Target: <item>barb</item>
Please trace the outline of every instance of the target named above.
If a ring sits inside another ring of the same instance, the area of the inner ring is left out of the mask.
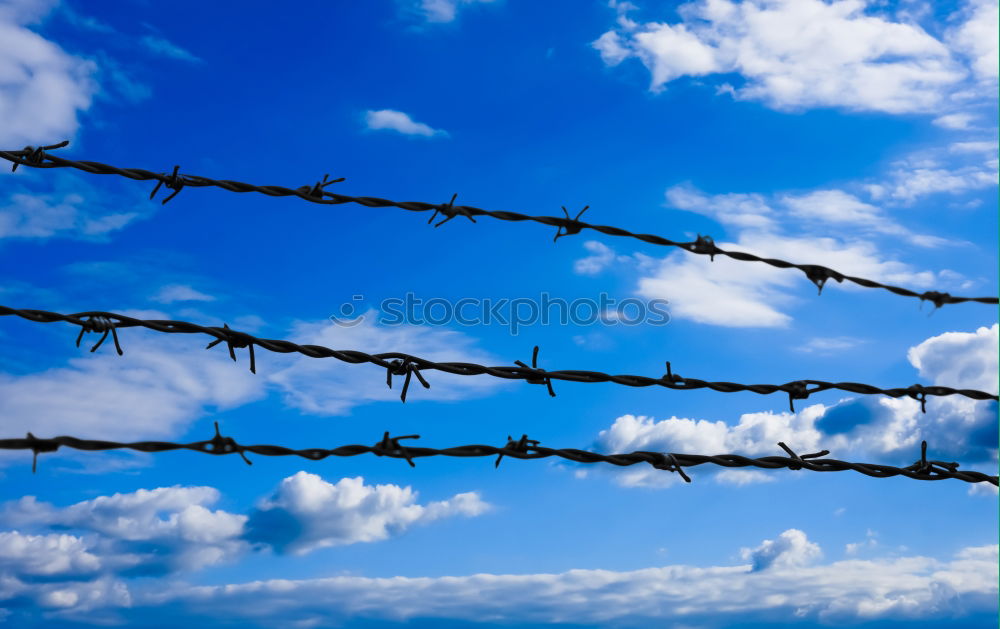
[[[214,186],[234,192],[256,192],[272,196],[295,196],[310,202],[330,205],[353,203],[368,207],[390,207],[417,212],[433,211],[430,223],[439,212],[447,216],[436,227],[461,214],[475,223],[474,216],[486,216],[505,221],[531,221],[559,228],[556,239],[588,229],[612,236],[632,238],[654,245],[677,247],[693,253],[710,256],[721,255],[740,261],[762,262],[775,267],[798,269],[817,285],[820,292],[828,278],[840,283],[846,281],[870,288],[880,288],[901,296],[914,297],[931,302],[938,308],[945,304],[972,302],[995,305],[1000,304],[999,297],[956,297],[944,292],[928,291],[920,293],[904,288],[884,284],[863,278],[846,275],[824,266],[793,263],[778,259],[761,257],[749,253],[723,250],[717,247],[709,236],[700,236],[693,242],[680,242],[649,234],[636,233],[613,226],[590,224],[579,220],[581,213],[571,220],[564,207],[565,217],[535,216],[509,211],[491,211],[469,206],[453,206],[455,194],[447,205],[413,201],[396,201],[375,197],[341,195],[324,190],[323,186],[345,180],[341,179],[319,183],[311,188],[304,186],[294,189],[272,185],[262,186],[230,180],[219,180],[193,175],[177,175],[177,165],[171,175],[135,168],[121,168],[97,162],[71,160],[47,154],[43,151],[67,146],[69,142],[65,141],[56,145],[34,148],[30,146],[18,151],[0,151],[0,157],[14,163],[13,169],[22,164],[38,168],[72,167],[93,174],[114,174],[140,181],[155,180],[160,184],[175,190],[163,203],[174,197],[183,186],[194,187]]]
[[[467,445],[441,449],[418,447],[405,447],[399,444],[400,439],[418,439],[419,435],[391,437],[388,430],[376,445],[346,445],[331,449],[317,448],[293,449],[277,445],[242,445],[230,437],[220,436],[217,421],[213,439],[184,444],[175,442],[149,441],[127,443],[80,439],[68,436],[40,439],[29,433],[26,438],[0,439],[0,450],[32,450],[36,458],[39,452],[56,452],[60,446],[89,451],[124,449],[153,453],[176,450],[189,450],[216,455],[239,454],[250,464],[244,453],[249,452],[266,456],[296,456],[315,461],[333,456],[346,457],[367,453],[406,460],[411,467],[415,467],[414,458],[431,456],[472,457],[498,456],[496,467],[503,456],[528,460],[555,456],[581,463],[608,463],[621,467],[647,463],[658,469],[679,473],[686,482],[692,482],[682,469],[708,463],[725,467],[750,467],[828,472],[852,470],[876,478],[903,476],[918,480],[957,479],[972,483],[985,482],[998,486],[998,477],[975,471],[959,471],[957,462],[926,461],[927,442],[923,441],[921,460],[904,468],[868,463],[854,463],[820,457],[829,453],[825,450],[814,454],[798,456],[782,442],[778,443],[790,456],[770,456],[753,459],[734,454],[711,455],[669,453],[642,451],[607,455],[573,448],[554,449],[540,446],[538,440],[529,440],[526,434],[516,443],[508,434],[508,443],[502,447],[486,445]]]
[[[880,394],[895,398],[908,397],[921,401],[924,413],[926,396],[943,396],[958,395],[977,400],[998,400],[998,396],[977,390],[915,384],[911,386],[885,389],[862,383],[799,380],[783,384],[744,384],[722,381],[714,382],[682,377],[671,372],[669,362],[666,374],[659,378],[636,375],[616,375],[586,370],[545,370],[537,367],[538,346],[534,348],[531,368],[519,360],[513,366],[486,366],[474,363],[454,362],[438,362],[399,352],[372,354],[356,350],[336,350],[316,345],[301,345],[285,340],[263,339],[225,327],[206,327],[188,322],[171,320],[142,320],[115,313],[94,311],[66,315],[42,310],[15,309],[0,305],[0,316],[13,315],[39,323],[66,322],[89,329],[95,320],[106,320],[100,325],[112,330],[133,327],[142,327],[159,332],[174,334],[206,334],[215,338],[208,348],[222,342],[228,343],[231,357],[235,360],[234,348],[250,347],[251,371],[255,371],[253,352],[254,345],[275,353],[297,353],[313,358],[332,358],[351,364],[369,363],[388,370],[387,383],[391,388],[391,375],[415,374],[426,389],[430,386],[420,374],[420,370],[435,370],[463,376],[489,375],[494,377],[546,385],[551,396],[555,395],[551,384],[552,380],[586,383],[610,382],[631,387],[658,386],[675,390],[690,390],[708,388],[718,392],[729,393],[748,391],[763,395],[784,391],[791,399],[806,399],[812,394],[833,389],[866,395]],[[403,398],[408,385],[404,381]]]

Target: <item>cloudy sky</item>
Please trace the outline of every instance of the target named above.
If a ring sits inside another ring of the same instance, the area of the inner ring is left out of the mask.
[[[327,189],[345,194],[456,204],[550,216],[589,208],[583,219],[682,241],[709,234],[719,247],[809,264],[908,288],[971,296],[997,296],[998,8],[996,0],[722,0],[666,1],[390,0],[226,4],[0,0],[0,149],[69,141],[64,157],[293,188],[345,176]],[[201,453],[63,452],[40,455],[34,476],[28,451],[0,455],[0,621],[16,627],[528,627],[701,629],[823,626],[956,628],[997,626],[998,498],[990,485],[704,465],[686,469],[693,482],[650,466],[584,465],[557,459],[421,458],[415,466],[370,454],[313,462],[291,457],[209,457]],[[780,383],[803,379],[862,382],[884,387],[941,385],[998,392],[998,308],[974,303],[942,306],[831,280],[820,294],[804,274],[584,231],[553,242],[555,230],[544,225],[458,218],[434,229],[426,214],[187,187],[165,206],[151,183],[72,170],[24,168],[0,173],[0,304],[69,313],[95,310],[229,327],[267,338],[372,352],[403,351],[437,360],[512,365],[540,345],[539,367],[662,376],[666,360],[676,374],[713,381]],[[377,367],[257,350],[257,373],[202,336],[121,330],[122,357],[109,342],[91,354],[92,335],[75,348],[78,327],[1,317],[0,437],[69,435],[92,439],[196,441],[212,437],[214,422],[238,441],[306,448],[377,443],[384,433],[419,434],[422,446],[501,445],[523,434],[555,448],[765,456],[828,450],[835,459],[905,466],[919,459],[922,439],[930,457],[996,475],[998,460],[997,403],[963,398],[897,399],[829,391],[789,405],[786,396],[555,382],[556,397],[529,383],[427,372],[428,390],[413,381],[405,405]],[[666,300],[669,320],[628,326],[612,312],[585,322],[509,325],[386,321],[379,304],[409,293],[424,301],[469,299]]]

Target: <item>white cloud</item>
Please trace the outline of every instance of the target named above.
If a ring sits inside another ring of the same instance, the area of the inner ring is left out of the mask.
[[[980,327],[974,333],[948,332],[929,338],[908,351],[907,356],[910,363],[918,370],[921,377],[931,380],[935,385],[983,390],[994,394],[998,393],[998,374],[1000,370],[1000,358],[996,352],[1000,339],[998,335],[998,323],[989,328]]]
[[[150,35],[146,35],[141,38],[142,44],[149,50],[159,55],[179,60],[191,62],[202,62],[200,58],[164,38]]]
[[[165,285],[150,300],[167,304],[179,301],[214,301],[216,298],[196,290],[187,285]]]
[[[741,559],[752,561],[752,573],[777,568],[789,568],[805,566],[822,556],[822,552],[817,544],[808,541],[806,534],[802,531],[797,529],[789,529],[780,534],[777,540],[765,540],[755,549],[743,548],[740,552]]]
[[[333,484],[313,474],[301,471],[284,479],[270,496],[263,498],[247,516],[209,508],[221,498],[216,488],[172,486],[97,497],[61,508],[29,496],[5,503],[0,511],[0,523],[21,529],[83,532],[82,537],[62,533],[35,535],[14,531],[0,532],[0,567],[19,575],[60,575],[68,579],[102,571],[128,576],[168,574],[181,571],[195,571],[220,562],[239,558],[254,546],[301,555],[320,548],[384,540],[417,525],[460,515],[470,517],[480,515],[492,508],[475,492],[460,493],[446,500],[417,504],[417,491],[393,484],[366,486],[362,477],[344,478]]]
[[[762,195],[736,193],[707,196],[699,191],[690,184],[686,183],[671,187],[666,192],[666,198],[669,204],[680,209],[696,212],[718,220],[722,224],[742,228],[771,229],[777,225],[772,218],[774,212]]]
[[[596,275],[612,264],[615,258],[614,251],[609,247],[598,241],[585,241],[584,246],[591,254],[590,256],[576,260],[574,263],[574,271],[579,274],[588,275]]]
[[[84,197],[76,193],[72,193],[61,196],[47,194],[43,195],[29,195],[16,193],[11,195],[9,203],[0,208],[0,238],[47,238],[55,236],[73,236],[84,238],[103,235],[121,229],[139,215],[136,211],[95,216],[87,210]]]
[[[921,440],[929,441],[929,459],[960,461],[962,468],[995,474],[998,458],[997,403],[956,396],[927,396],[927,414],[921,413],[919,402],[913,399],[869,396],[843,399],[832,405],[814,404],[793,412],[742,413],[736,426],[720,421],[672,417],[658,422],[649,416],[620,415],[607,430],[600,431],[595,441],[598,451],[613,453],[644,451],[702,454],[734,453],[749,456],[783,455],[777,448],[777,442],[784,442],[800,455],[827,449],[835,459],[852,460],[876,458],[887,464],[908,465],[919,458]],[[922,378],[934,385],[997,392],[1000,367],[996,349],[1000,324],[979,329],[974,333],[949,332],[930,338],[909,350],[907,357]],[[678,475],[643,464],[626,468],[606,470],[602,473],[613,474],[617,484],[627,487],[671,487],[679,482]],[[754,475],[733,476],[727,468],[708,470],[702,466],[686,470],[691,477],[711,473],[717,482],[735,484],[775,480],[775,472],[748,468]],[[984,482],[984,487],[969,492],[986,495],[996,495]]]
[[[916,234],[890,218],[880,207],[861,201],[854,195],[839,189],[820,189],[805,193],[778,193],[772,201],[759,194],[737,193],[706,195],[688,183],[671,186],[666,192],[667,201],[671,206],[709,216],[724,225],[746,230],[754,230],[772,233],[779,232],[782,225],[793,221],[806,230],[829,233],[830,228],[838,228],[853,234],[861,227],[872,233],[900,236],[919,246],[934,246],[948,243],[946,239],[935,236]],[[882,187],[869,185],[868,191],[875,199],[881,195]]]
[[[857,555],[860,551],[877,547],[878,545],[877,534],[869,528],[866,532],[866,538],[864,541],[848,543],[845,546],[845,553],[852,556]]]
[[[976,153],[983,154],[987,157],[994,157],[998,150],[998,143],[995,141],[966,141],[962,142],[955,142],[948,145],[948,151],[952,153]]]
[[[660,422],[646,416],[623,415],[617,418],[609,429],[600,431],[596,440],[599,452],[626,453],[634,451],[646,451],[703,454],[737,453],[746,456],[784,455],[776,444],[781,440],[801,454],[818,451],[822,435],[815,425],[827,409],[820,403],[794,413],[748,413],[741,415],[738,425],[731,427],[724,422],[672,417]],[[604,472],[613,474],[618,485],[628,487],[670,487],[680,482],[679,475],[643,465],[635,465],[621,470],[611,469]],[[747,470],[709,469],[701,467],[685,470],[689,475],[714,474],[717,482],[740,485],[773,480],[774,471]],[[736,475],[725,472],[744,471],[755,473]],[[832,448],[826,439],[823,447]]]
[[[961,130],[968,129],[975,116],[967,113],[957,113],[955,114],[950,114],[937,117],[932,122],[936,125],[946,129]]]
[[[945,239],[937,236],[915,234],[900,224],[890,219],[880,208],[862,201],[853,195],[841,190],[831,189],[813,191],[803,195],[785,195],[780,199],[791,211],[792,217],[846,227],[864,228],[877,233],[900,236],[919,246],[938,246],[949,242]]]
[[[443,23],[452,22],[456,17],[459,6],[493,2],[495,0],[413,0],[415,7],[425,18],[428,22]]]
[[[0,518],[5,524],[23,527],[40,527],[77,529],[98,535],[88,550],[104,555],[115,554],[129,557],[127,568],[144,575],[158,575],[183,570],[196,570],[242,554],[248,545],[240,539],[247,517],[218,510],[213,511],[205,507],[218,501],[220,492],[210,487],[186,487],[174,486],[99,497],[62,508],[39,502],[31,495],[5,505]]]
[[[644,627],[681,622],[689,626],[741,623],[763,625],[777,617],[794,618],[808,624],[837,624],[876,620],[917,620],[952,619],[995,612],[997,589],[997,545],[967,547],[945,561],[921,556],[840,561],[813,566],[821,550],[800,531],[790,529],[751,552],[764,568],[752,572],[753,565],[709,566],[670,565],[624,572],[582,569],[553,574],[478,574],[465,576],[373,578],[346,576],[300,580],[279,579],[213,586],[175,586],[136,594],[128,618],[149,617],[156,609],[196,619],[251,619],[256,623],[307,626],[344,618],[384,619],[402,623],[413,618],[463,620],[473,622],[552,624],[569,622],[599,626]]]
[[[665,258],[653,272],[639,279],[637,292],[640,296],[650,299],[665,299],[669,301],[672,318],[689,320],[704,324],[731,327],[782,327],[789,324],[791,317],[779,311],[775,306],[789,303],[789,298],[780,293],[779,288],[792,286],[797,278],[764,264],[737,263],[728,264],[720,258],[713,262],[707,256],[693,255],[686,252],[677,252]],[[720,248],[727,249],[727,243],[716,243]]]
[[[53,42],[48,41],[26,27],[44,19],[56,3],[50,1],[30,2],[20,1],[4,3],[0,8],[0,118],[5,122],[0,127],[0,146],[19,147],[49,143],[74,136],[79,125],[78,112],[87,110],[98,87],[92,76],[98,71],[96,63],[69,54]]]
[[[66,534],[31,535],[22,534],[17,531],[0,531],[0,571],[22,575],[85,575],[94,573],[101,568],[101,561],[97,556],[89,552],[84,541],[78,537]]]
[[[598,241],[588,240],[583,243],[584,248],[592,255],[574,260],[574,272],[581,275],[595,276],[615,264],[634,263],[639,270],[648,270],[656,267],[657,259],[638,252],[631,255],[621,255],[616,253],[614,249]]]
[[[211,487],[165,487],[97,497],[61,508],[29,496],[5,503],[0,511],[0,520],[5,526],[43,530],[42,535],[18,530],[0,532],[0,604],[11,598],[32,598],[38,607],[78,613],[95,608],[129,606],[132,597],[122,578],[172,576],[243,557],[251,548],[275,547],[301,554],[320,547],[377,541],[400,534],[411,526],[458,515],[476,516],[491,508],[474,492],[458,494],[447,500],[418,505],[412,488],[393,485],[365,486],[362,478],[345,478],[333,485],[314,475],[302,472],[285,479],[271,497],[266,499],[248,516],[208,508],[220,499],[219,491]],[[166,581],[157,581],[154,589],[162,589]]]
[[[861,201],[852,195],[839,190],[817,190],[801,196],[786,196],[781,199],[798,217],[815,219],[833,223],[862,224],[872,224],[883,220],[879,208]]]
[[[85,336],[78,351],[85,356],[70,359],[67,366],[24,375],[0,374],[0,412],[5,418],[5,430],[9,433],[23,433],[30,430],[40,437],[67,434],[82,438],[107,438],[110,434],[123,441],[170,437],[178,434],[209,407],[223,410],[236,407],[262,397],[265,391],[261,377],[248,373],[245,352],[241,357],[244,365],[234,365],[225,351],[205,351],[203,339],[150,337],[153,333],[132,328],[117,331],[125,354],[117,356],[110,334],[95,354],[87,352],[100,337],[90,333]],[[76,327],[66,329],[67,343],[78,334]]]
[[[799,301],[786,290],[794,286],[799,296],[807,279],[801,274],[759,263],[732,261],[720,256],[713,262],[707,256],[675,251],[662,260],[657,268],[639,279],[637,293],[643,297],[668,299],[672,317],[728,327],[783,327],[790,323],[791,317],[780,309]],[[882,254],[874,244],[866,241],[842,242],[830,237],[807,237],[795,238],[760,232],[746,231],[734,243],[716,242],[718,247],[807,264],[821,264],[844,274],[863,277],[890,284],[930,287],[942,278],[929,271],[917,271],[907,264],[898,261],[881,259]],[[831,279],[823,289],[866,290],[845,282],[839,284]]]
[[[344,478],[335,484],[327,482],[317,475],[302,471],[283,480],[272,496],[261,501],[248,522],[248,538],[251,542],[267,544],[279,551],[300,555],[321,548],[388,539],[391,533],[399,534],[412,526],[455,515],[475,516],[485,512],[490,506],[481,500],[477,492],[458,494],[451,499],[422,505],[416,504],[417,494],[411,488],[394,485],[365,486],[362,477]],[[296,522],[295,526],[280,526],[290,521]]]
[[[83,177],[64,171],[50,171],[43,179],[26,167],[15,172],[15,177],[6,181],[4,198],[0,202],[0,239],[29,239],[66,238],[95,242],[108,242],[110,234],[120,230],[134,221],[146,218],[155,211],[155,206],[148,203],[148,196],[134,188],[120,192],[97,187]],[[137,209],[121,212],[123,204]]]
[[[946,147],[936,148],[914,152],[892,163],[891,169],[879,184],[886,201],[908,206],[922,196],[944,193],[955,195],[971,192],[994,186],[1000,181],[997,172],[996,141],[975,141],[953,142]]]
[[[865,342],[865,340],[851,337],[842,336],[838,337],[816,337],[811,339],[805,343],[794,348],[798,351],[809,353],[833,353],[851,349]]]
[[[162,335],[132,327],[117,331],[125,355],[117,356],[111,335],[94,354],[87,352],[100,337],[91,332],[82,339],[78,358],[69,359],[67,365],[21,375],[0,372],[0,410],[9,434],[32,432],[40,437],[68,434],[81,438],[105,439],[112,434],[120,441],[171,438],[185,431],[193,421],[210,410],[230,410],[265,397],[272,387],[283,393],[286,403],[308,414],[343,415],[356,405],[385,400],[397,404],[404,378],[394,375],[392,390],[385,385],[385,371],[371,365],[350,365],[340,361],[257,351],[257,375],[249,373],[247,349],[237,349],[238,363],[231,360],[224,342],[206,351],[205,339],[184,335]],[[474,339],[458,332],[412,325],[385,327],[375,325],[373,312],[363,324],[350,328],[324,323],[297,322],[290,340],[339,348],[362,348],[370,352],[401,351],[438,361],[465,361],[492,364],[508,364],[474,347]],[[424,373],[432,388],[424,389],[414,377],[406,400],[452,400],[485,395],[512,383],[488,377],[472,377],[429,371]],[[163,312],[118,310],[122,314],[138,318],[171,319]],[[94,457],[65,449],[41,458],[64,456],[84,461]],[[0,461],[24,463],[27,452],[1,453]],[[68,343],[79,331],[66,328]]]
[[[683,21],[673,24],[659,22],[637,23],[622,15],[632,7],[619,6],[618,28],[605,33],[593,44],[608,65],[615,65],[630,57],[638,58],[651,73],[651,90],[658,91],[675,78],[739,72],[746,84],[730,90],[737,99],[759,100],[778,110],[796,110],[811,107],[830,107],[898,113],[934,111],[942,106],[947,95],[960,87],[969,72],[954,59],[947,46],[914,23],[888,21],[887,17],[865,14],[865,3],[858,0],[747,0],[738,3],[725,0],[697,0],[676,8]],[[980,48],[988,15],[978,15],[967,38],[978,43],[965,45],[964,35],[955,37],[959,45],[973,48],[976,55],[989,55]],[[988,63],[976,61],[975,70]]]
[[[319,415],[344,415],[354,406],[375,401],[398,401],[405,376],[392,376],[393,389],[386,387],[384,370],[369,364],[352,365],[333,359],[318,359],[295,355],[281,363],[290,365],[268,376],[268,381],[283,391],[286,404],[307,413]],[[401,352],[440,362],[453,361],[498,364],[511,363],[514,359],[500,360],[476,348],[474,339],[457,331],[418,325],[377,325],[375,311],[368,311],[363,320],[353,327],[340,326],[329,322],[296,322],[287,338],[300,344],[312,344],[335,348],[358,348],[370,353]],[[423,400],[452,400],[489,394],[507,382],[495,378],[456,375],[427,369],[423,374],[430,385],[430,389],[424,389],[415,377],[411,378],[406,404]]]
[[[955,50],[967,57],[976,76],[982,81],[989,83],[995,83],[1000,73],[1000,55],[998,55],[998,40],[1000,40],[1000,8],[995,0],[972,0],[965,4],[961,12],[966,18],[962,23],[947,33],[946,38]]]
[[[447,132],[440,130],[436,130],[426,124],[413,121],[408,114],[393,110],[368,110],[365,115],[366,127],[371,130],[392,130],[406,135],[429,136],[441,135],[448,136]]]
[[[985,169],[974,165],[960,168],[906,167],[898,169],[894,172],[895,185],[891,192],[894,198],[906,202],[911,202],[921,196],[938,193],[946,193],[957,194],[998,185],[998,176],[993,168]]]

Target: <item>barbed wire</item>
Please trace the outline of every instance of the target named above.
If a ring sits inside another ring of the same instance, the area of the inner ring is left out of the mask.
[[[520,459],[536,459],[554,456],[582,463],[606,462],[623,467],[645,462],[657,469],[678,473],[687,483],[692,481],[682,468],[709,463],[726,467],[757,467],[769,469],[809,470],[823,472],[853,470],[872,477],[885,478],[900,475],[919,480],[942,480],[952,478],[972,483],[985,482],[998,486],[998,477],[974,471],[957,471],[959,463],[926,460],[927,442],[922,442],[920,460],[904,468],[868,463],[854,463],[822,458],[829,454],[828,450],[799,456],[783,442],[777,443],[789,456],[771,456],[754,459],[735,454],[709,455],[667,453],[647,451],[608,455],[571,448],[555,449],[539,446],[540,441],[529,439],[525,433],[518,441],[509,436],[506,446],[470,445],[441,449],[402,446],[399,441],[405,439],[418,439],[419,435],[392,436],[386,431],[381,441],[372,446],[360,445],[346,445],[331,449],[320,448],[294,449],[276,445],[242,445],[230,437],[222,436],[215,421],[215,435],[211,439],[184,444],[175,442],[149,441],[127,443],[60,436],[46,439],[36,437],[29,431],[26,438],[0,439],[0,450],[32,450],[33,456],[32,472],[36,471],[38,453],[54,452],[63,446],[85,451],[100,451],[126,449],[151,453],[183,449],[216,455],[239,454],[249,466],[253,463],[245,456],[247,452],[268,456],[295,456],[312,460],[321,460],[331,456],[345,457],[368,453],[406,460],[411,467],[415,467],[414,458],[440,455],[456,457],[473,457],[496,456],[495,469],[504,456]]]
[[[39,323],[65,322],[81,326],[75,343],[78,348],[85,333],[104,333],[90,351],[95,352],[111,333],[118,355],[124,354],[116,331],[121,328],[142,327],[163,333],[206,334],[215,338],[206,349],[225,341],[232,359],[236,361],[235,349],[248,348],[251,372],[255,373],[255,345],[276,353],[297,353],[314,358],[333,358],[351,364],[370,363],[386,369],[386,382],[391,389],[393,376],[405,376],[400,400],[405,401],[411,377],[415,376],[424,388],[431,388],[420,371],[435,370],[462,376],[487,375],[499,378],[524,380],[530,384],[546,385],[549,395],[555,397],[552,380],[591,383],[608,382],[635,387],[658,386],[676,390],[709,389],[726,393],[749,391],[760,394],[788,393],[790,410],[794,412],[793,400],[807,398],[814,393],[834,389],[860,394],[883,394],[894,398],[907,397],[920,401],[922,412],[926,412],[926,397],[959,395],[978,400],[998,400],[998,396],[983,391],[916,384],[906,387],[884,389],[863,383],[799,380],[779,385],[769,384],[744,384],[729,382],[711,382],[693,378],[685,378],[672,372],[670,362],[666,362],[666,373],[658,378],[636,375],[614,375],[601,372],[580,370],[545,370],[537,366],[539,347],[534,346],[531,366],[516,360],[514,366],[486,366],[474,363],[456,362],[438,362],[400,352],[371,354],[356,350],[334,350],[320,345],[301,345],[285,340],[263,339],[231,329],[225,323],[223,327],[208,327],[177,320],[142,320],[110,312],[98,311],[64,314],[41,310],[16,309],[0,305],[0,316],[13,315]]]
[[[859,277],[847,275],[821,265],[798,264],[772,258],[766,258],[743,252],[721,250],[715,245],[712,237],[699,235],[694,242],[680,242],[649,234],[634,233],[618,227],[586,223],[578,219],[590,206],[585,207],[572,219],[564,206],[564,218],[548,216],[535,216],[509,211],[494,211],[454,204],[457,193],[446,203],[435,204],[416,201],[396,201],[375,197],[341,195],[325,190],[325,186],[346,180],[342,178],[329,180],[326,173],[321,181],[294,189],[272,185],[262,186],[230,180],[218,180],[196,175],[178,174],[179,165],[175,165],[172,173],[158,173],[136,168],[121,168],[98,162],[66,159],[44,152],[69,145],[69,140],[54,145],[35,147],[29,146],[17,151],[0,151],[0,157],[13,162],[12,171],[20,165],[42,168],[72,167],[92,174],[115,174],[135,180],[156,180],[157,184],[150,195],[151,200],[162,185],[174,191],[162,201],[163,205],[176,196],[183,187],[203,187],[212,186],[239,193],[254,192],[276,197],[295,196],[314,203],[333,204],[355,203],[368,207],[392,207],[415,212],[433,212],[428,224],[440,213],[445,217],[434,226],[440,226],[458,216],[464,216],[475,224],[475,216],[486,216],[505,221],[531,221],[558,228],[554,240],[589,229],[608,235],[631,238],[655,245],[677,247],[696,254],[713,256],[720,255],[741,261],[762,262],[778,268],[796,268],[818,287],[818,295],[829,278],[841,283],[846,281],[866,287],[884,289],[898,295],[928,300],[938,309],[945,304],[972,302],[995,305],[1000,304],[999,297],[956,297],[946,292],[928,291],[921,293]]]

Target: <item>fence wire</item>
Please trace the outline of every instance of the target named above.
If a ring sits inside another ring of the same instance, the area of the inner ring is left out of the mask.
[[[54,452],[63,446],[80,450],[99,451],[126,449],[151,453],[183,449],[216,455],[239,454],[248,465],[253,463],[245,456],[247,452],[268,456],[297,456],[312,460],[321,460],[331,456],[345,457],[368,453],[406,460],[411,467],[415,467],[414,458],[439,455],[457,457],[497,456],[495,469],[504,456],[520,459],[536,459],[554,456],[582,463],[604,462],[623,467],[645,462],[657,469],[676,472],[688,483],[692,481],[682,468],[709,463],[726,467],[756,467],[770,469],[808,470],[826,472],[853,470],[872,477],[886,478],[900,475],[919,480],[941,480],[953,478],[972,483],[985,482],[998,486],[998,477],[974,471],[958,471],[959,463],[926,460],[927,442],[922,442],[920,460],[904,468],[868,463],[854,463],[822,458],[829,454],[828,450],[799,456],[781,441],[777,443],[789,456],[769,456],[754,459],[735,454],[709,455],[669,453],[646,451],[608,455],[571,448],[555,449],[539,446],[540,441],[529,439],[525,433],[518,441],[509,436],[506,446],[470,445],[441,449],[404,446],[398,442],[403,439],[418,439],[419,435],[392,436],[386,431],[381,441],[372,446],[362,445],[346,445],[331,449],[320,448],[294,449],[276,445],[242,445],[230,437],[222,436],[215,421],[215,436],[211,439],[184,444],[171,442],[149,441],[128,443],[82,439],[66,436],[43,439],[28,433],[26,438],[0,439],[0,450],[30,450],[34,453],[32,471],[36,472],[38,453]]]
[[[428,223],[432,222],[440,212],[444,218],[434,225],[438,227],[456,217],[463,216],[475,223],[475,216],[486,216],[505,221],[531,221],[558,228],[554,240],[589,229],[608,235],[631,238],[655,245],[677,247],[696,254],[714,256],[719,255],[742,261],[762,262],[778,268],[796,268],[817,286],[820,295],[825,283],[831,278],[839,283],[846,281],[866,287],[884,289],[898,295],[930,301],[937,309],[945,304],[972,302],[997,305],[1000,301],[999,297],[956,297],[946,292],[928,291],[921,293],[867,279],[844,274],[824,266],[793,263],[778,259],[760,257],[749,253],[723,250],[717,247],[711,237],[699,235],[694,242],[678,242],[650,234],[635,233],[617,227],[587,223],[579,220],[587,206],[572,218],[563,206],[564,217],[535,216],[509,211],[490,211],[470,206],[454,205],[455,194],[448,203],[435,204],[416,201],[396,201],[375,197],[341,195],[324,190],[325,186],[344,181],[344,177],[329,181],[327,174],[321,181],[294,189],[272,185],[263,186],[229,180],[218,180],[196,175],[178,174],[179,166],[175,166],[172,173],[158,173],[136,168],[123,168],[92,161],[80,161],[65,159],[45,152],[69,145],[69,140],[52,145],[36,147],[28,146],[21,150],[0,151],[0,158],[13,162],[12,171],[20,164],[38,168],[72,167],[92,174],[112,174],[142,181],[156,179],[157,183],[150,196],[151,200],[162,185],[173,192],[163,199],[164,204],[178,194],[182,188],[212,186],[239,193],[252,191],[271,196],[295,196],[314,203],[331,204],[355,203],[368,207],[392,207],[415,212],[433,212]]]
[[[916,384],[906,387],[885,389],[862,383],[800,380],[779,385],[769,384],[744,384],[729,382],[710,382],[693,378],[686,378],[672,372],[670,362],[666,362],[666,373],[658,378],[636,375],[614,375],[601,372],[580,370],[546,370],[537,367],[538,347],[534,347],[531,366],[517,360],[514,366],[486,366],[474,363],[454,362],[437,362],[400,352],[372,354],[356,350],[336,350],[317,345],[301,345],[285,340],[262,339],[227,327],[207,327],[183,321],[138,319],[115,313],[99,311],[65,314],[39,310],[15,309],[0,305],[0,316],[15,315],[30,321],[44,323],[65,322],[81,326],[76,342],[78,348],[85,332],[104,333],[90,351],[95,352],[111,333],[118,354],[123,355],[117,332],[120,328],[141,327],[169,334],[206,334],[215,338],[206,349],[223,342],[227,344],[231,358],[236,361],[235,349],[248,348],[251,372],[255,373],[255,345],[276,353],[297,353],[314,358],[333,358],[351,364],[370,363],[386,369],[386,383],[391,389],[393,376],[404,376],[401,398],[404,403],[411,377],[415,376],[424,388],[431,388],[421,370],[435,370],[463,376],[486,375],[506,379],[515,379],[546,386],[550,396],[555,396],[552,380],[591,383],[608,382],[635,387],[657,386],[678,390],[709,389],[726,393],[749,391],[760,394],[770,394],[781,391],[788,394],[790,411],[794,412],[793,400],[807,398],[814,393],[834,389],[860,394],[883,394],[894,398],[909,397],[920,401],[922,412],[926,412],[926,396],[959,395],[978,400],[998,400],[998,396],[983,391]]]

